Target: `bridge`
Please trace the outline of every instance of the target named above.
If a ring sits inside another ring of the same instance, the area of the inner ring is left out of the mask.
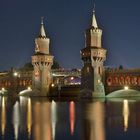
[[[106,69],[105,74],[105,89],[107,93],[108,94],[114,91],[125,89],[131,89],[135,90],[140,91],[140,69]]]
[[[0,89],[4,88],[7,89],[16,89],[14,88],[21,90],[25,89],[32,86],[32,71],[22,71],[14,70],[16,71],[2,72],[0,74]],[[79,70],[74,70],[58,69],[54,69],[56,70],[52,70],[53,81],[53,85],[54,84],[56,85],[61,84],[61,86],[72,85],[80,85],[81,73],[82,72],[78,69]]]
[[[106,94],[112,93],[112,92],[124,89],[125,88],[127,88],[135,90],[140,91],[140,69],[105,69],[105,75],[104,80],[105,90]],[[9,72],[1,72],[0,75],[0,89],[4,88],[7,89],[12,89],[12,90],[16,88],[16,90],[22,90],[32,86],[32,71],[25,71],[27,72],[21,71],[16,71],[16,73],[18,74],[14,75],[15,71]],[[61,87],[65,87],[64,90],[66,87],[70,87],[74,85],[80,88],[81,80],[81,71],[80,69],[76,70],[60,69],[54,69],[56,70],[52,70],[53,81],[53,85],[58,86],[60,83]]]

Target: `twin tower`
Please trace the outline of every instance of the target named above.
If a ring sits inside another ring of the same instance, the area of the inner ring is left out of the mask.
[[[85,32],[86,38],[86,44],[85,48],[81,50],[81,57],[83,61],[84,65],[81,71],[81,94],[79,94],[83,97],[104,97],[105,95],[103,81],[104,73],[104,69],[103,64],[106,59],[106,50],[102,48],[101,39],[102,41],[102,30],[98,28],[98,27],[95,15],[95,11],[94,10],[92,20],[92,24],[90,28],[86,30],[86,34]],[[53,59],[54,57],[50,54],[49,49],[49,44],[50,40],[46,36],[43,21],[42,19],[40,32],[39,37],[35,39],[35,53],[32,57],[32,63],[34,67],[33,76],[33,89],[35,89],[39,90],[41,95],[39,96],[49,96],[50,94],[49,90],[52,82],[51,67],[53,63]]]

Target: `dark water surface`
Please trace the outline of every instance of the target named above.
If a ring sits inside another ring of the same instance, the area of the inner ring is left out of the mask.
[[[93,101],[85,100],[79,101],[72,99],[66,100],[49,100],[45,98],[32,98],[22,97],[14,99],[9,97],[10,98],[4,97],[0,97],[0,139],[7,140],[140,140],[140,100],[131,98],[130,100],[124,99],[113,99],[107,100],[103,99],[97,100],[91,100]]]

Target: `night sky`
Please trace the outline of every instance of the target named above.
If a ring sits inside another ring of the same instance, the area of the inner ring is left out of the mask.
[[[90,0],[0,0],[0,61],[0,70],[6,70],[13,66],[18,68],[23,65],[27,62],[31,61],[31,57],[34,53],[34,40],[38,35],[40,28],[40,20],[43,15],[44,19],[44,22],[47,36],[51,39],[51,44],[50,46],[51,52],[55,57],[62,67],[67,68],[82,68],[82,62],[80,56],[80,51],[84,46],[84,31],[90,26],[91,22],[94,1]],[[118,67],[120,64],[127,68],[140,68],[140,5],[140,1],[138,0],[96,0],[96,16],[98,25],[103,31],[103,48],[107,49],[107,60],[105,65],[109,66]]]

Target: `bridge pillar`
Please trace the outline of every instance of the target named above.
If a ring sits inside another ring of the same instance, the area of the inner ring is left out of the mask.
[[[84,67],[83,65],[81,76],[82,76],[81,83],[81,87],[82,91],[81,96],[96,97],[103,97],[105,96],[103,80],[104,68],[103,63],[106,59],[106,50],[102,48],[101,42],[102,34],[102,30],[98,28],[97,21],[96,23],[95,10],[93,13],[92,24],[90,28],[86,30],[86,35],[85,33],[86,39],[86,46],[85,48],[81,50],[81,56],[84,63]]]

